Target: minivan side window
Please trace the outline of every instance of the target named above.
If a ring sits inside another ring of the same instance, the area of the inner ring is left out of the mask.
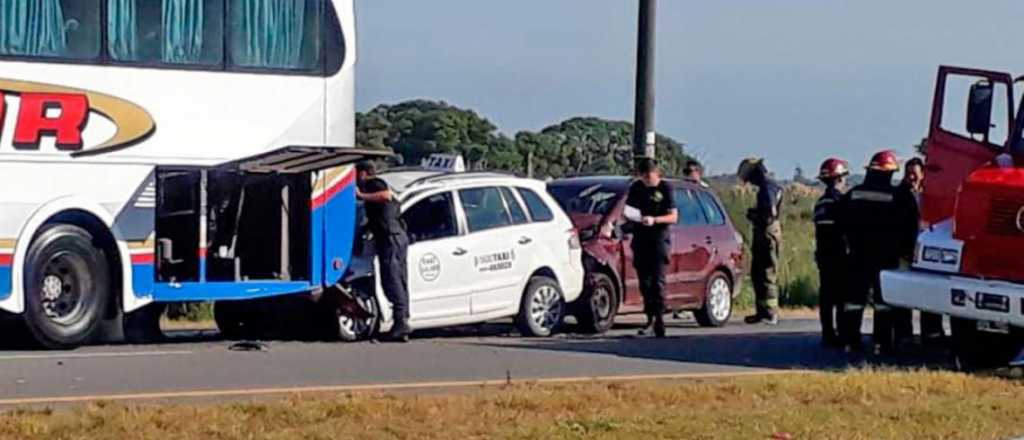
[[[83,60],[99,58],[101,37],[99,0],[1,0],[0,5],[0,55]]]
[[[452,237],[458,235],[458,228],[454,210],[453,198],[451,193],[443,193],[428,197],[418,202],[403,213],[402,217],[406,224],[408,233],[411,241],[416,242],[435,240]]]
[[[697,193],[709,224],[716,226],[721,226],[726,224],[725,215],[721,207],[715,198],[710,192],[701,191]]]
[[[708,224],[708,220],[705,216],[704,210],[693,191],[689,189],[676,189],[675,192],[676,203],[679,210],[679,224],[686,226],[702,226]]]
[[[517,188],[517,190],[526,204],[531,216],[532,222],[546,222],[554,220],[554,214],[540,196],[530,189],[522,188]]]
[[[459,195],[466,216],[469,232],[477,232],[511,225],[512,221],[509,213],[505,206],[502,196],[498,188],[492,187],[461,189]]]

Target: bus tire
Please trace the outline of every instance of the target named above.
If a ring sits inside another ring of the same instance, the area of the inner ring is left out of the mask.
[[[93,236],[86,230],[77,226],[65,224],[53,224],[45,227],[37,234],[25,258],[25,323],[34,338],[43,348],[63,350],[76,348],[88,342],[102,322],[110,299],[110,273],[108,261],[102,249],[95,244]]]

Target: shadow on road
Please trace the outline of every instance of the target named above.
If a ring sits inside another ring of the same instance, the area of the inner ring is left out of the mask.
[[[887,367],[945,369],[952,368],[948,354],[941,350],[925,350],[915,347],[898,356],[886,356],[880,357],[858,354],[847,354],[840,350],[824,348],[820,344],[820,334],[807,332],[789,333],[739,334],[704,334],[673,336],[662,339],[633,336],[620,336],[601,338],[568,338],[491,343],[485,342],[478,344],[497,347],[606,355],[627,358],[699,364],[709,364],[759,368],[784,369],[837,370],[853,367]]]

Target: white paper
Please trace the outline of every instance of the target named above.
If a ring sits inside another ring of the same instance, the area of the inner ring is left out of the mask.
[[[631,206],[626,205],[624,209],[623,215],[627,220],[638,223],[642,222],[642,215],[640,210]]]

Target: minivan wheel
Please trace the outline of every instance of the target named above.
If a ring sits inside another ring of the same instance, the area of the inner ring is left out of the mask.
[[[574,313],[582,331],[588,333],[601,334],[607,332],[612,327],[619,308],[619,301],[615,284],[611,277],[603,273],[596,272],[588,274],[587,289],[582,297],[578,300],[577,309]]]
[[[94,237],[86,230],[73,225],[60,224],[45,227],[33,242],[26,257],[24,286],[26,307],[24,319],[29,330],[38,344],[48,349],[73,349],[89,341],[102,321],[110,298],[110,281],[109,266],[104,252],[94,244]]]
[[[704,327],[720,327],[726,324],[731,316],[732,312],[732,304],[733,294],[732,287],[727,277],[722,272],[715,272],[709,279],[706,285],[706,293],[703,307],[695,312],[695,317],[698,323]]]
[[[547,337],[552,335],[558,330],[562,323],[564,310],[564,298],[559,284],[552,278],[545,276],[535,276],[530,281],[522,297],[519,314],[516,321],[521,334],[528,337]]]

